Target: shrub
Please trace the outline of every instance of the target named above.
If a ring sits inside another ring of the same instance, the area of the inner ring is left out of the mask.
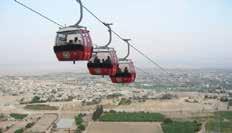
[[[6,130],[9,130],[10,128],[10,126],[8,126],[7,125]]]
[[[2,120],[3,121],[7,119],[4,115],[5,114],[1,114],[0,112],[0,122]]]
[[[171,120],[173,119],[168,118],[165,118],[163,122],[166,124],[174,122]]]
[[[30,128],[35,124],[32,122],[30,123],[29,123],[24,127],[26,128]]]
[[[119,103],[118,105],[130,105],[132,103],[131,100],[123,98],[122,98]]]
[[[163,94],[165,95],[161,95],[163,96],[159,99],[164,100],[169,100],[175,97],[176,96],[174,96],[171,94]]]
[[[230,100],[226,97],[221,97],[220,100],[222,102],[228,102]]]
[[[116,111],[114,110],[110,110],[109,113],[116,113]]]

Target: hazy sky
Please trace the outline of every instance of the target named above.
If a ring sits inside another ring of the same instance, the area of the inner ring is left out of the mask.
[[[118,32],[127,38],[131,38],[137,47],[142,50],[156,61],[165,67],[189,67],[200,68],[204,67],[217,68],[232,68],[232,0],[87,0],[83,0],[83,3],[96,14],[105,22],[114,22],[113,28]],[[1,41],[0,46],[0,64],[14,68],[31,65],[38,66],[54,65],[52,66],[63,67],[71,66],[69,63],[58,63],[53,52],[52,48],[54,44],[55,34],[58,29],[57,26],[16,4],[13,0],[2,0],[0,4],[0,37]],[[79,16],[79,8],[75,0],[20,0],[35,9],[63,24],[69,25],[74,24]],[[91,31],[92,38],[95,44],[104,44],[108,38],[107,29],[86,12],[84,18],[82,25],[87,26]],[[137,66],[152,66],[144,58],[132,50],[130,58],[134,59]],[[126,46],[114,36],[112,47],[115,47],[118,51],[119,56],[123,56],[126,51]],[[85,65],[82,63],[77,66],[72,66],[72,68]]]

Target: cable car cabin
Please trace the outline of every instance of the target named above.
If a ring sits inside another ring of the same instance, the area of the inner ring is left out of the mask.
[[[119,66],[118,66],[116,75],[112,76],[110,76],[112,82],[115,83],[130,83],[134,82],[136,77],[136,73],[134,65],[132,61],[133,60],[126,60],[122,61],[119,61]]]
[[[93,54],[94,52],[94,54],[87,64],[88,68],[90,74],[95,75],[116,75],[116,73],[118,65],[118,59],[116,53],[116,51],[112,48],[105,48],[101,49],[99,48],[95,48]]]
[[[75,61],[73,62],[80,60],[88,60],[91,58],[93,49],[91,37],[90,38],[89,32],[86,28],[70,27],[66,27],[61,29],[57,32],[56,43],[54,47],[54,51],[59,61]]]

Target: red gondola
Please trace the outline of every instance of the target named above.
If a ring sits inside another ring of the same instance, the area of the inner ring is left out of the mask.
[[[108,43],[104,46],[102,47],[94,48],[93,55],[92,57],[89,61],[87,65],[88,69],[90,74],[95,75],[115,75],[117,70],[118,64],[118,59],[116,53],[116,51],[112,48],[107,47],[109,46],[112,40],[112,32],[110,26],[112,24],[105,24],[109,29],[109,39]]]
[[[81,0],[78,0],[79,4],[80,2],[81,15],[79,20],[75,25],[67,27],[61,28],[57,33],[56,42],[54,47],[54,51],[59,61],[73,61],[75,64],[75,61],[82,60],[88,60],[91,58],[93,49],[92,42],[89,32],[87,29],[87,28],[80,26],[79,25],[82,20],[83,16],[83,6]]]
[[[118,64],[118,60],[115,49],[110,48],[108,49],[94,49],[94,51],[95,55],[89,60],[88,65],[87,64],[90,74],[95,75],[115,75],[116,73],[117,68]]]
[[[136,71],[133,63],[131,59],[127,59],[128,55],[129,57],[130,51],[130,47],[129,40],[125,39],[124,40],[128,45],[128,54],[124,58],[119,60],[119,66],[118,64],[116,75],[111,75],[110,77],[112,82],[115,83],[131,83],[135,81],[136,77]]]
[[[71,61],[84,60],[88,60],[91,58],[93,49],[92,44],[92,42],[88,30],[84,28],[72,27],[61,28],[57,33],[56,41],[56,45],[54,47],[54,51],[59,61]]]
[[[115,83],[131,83],[135,81],[136,77],[136,73],[134,65],[132,61],[133,60],[122,60],[124,61],[119,61],[119,66],[118,66],[116,75],[112,76],[110,76],[112,82]]]

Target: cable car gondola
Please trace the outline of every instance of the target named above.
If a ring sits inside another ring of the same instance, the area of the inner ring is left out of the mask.
[[[83,16],[83,6],[81,0],[77,0],[78,3],[79,1],[80,7],[80,18],[78,22],[74,25],[62,28],[57,32],[56,41],[54,48],[54,51],[59,61],[73,61],[75,64],[75,61],[82,60],[88,60],[91,58],[93,49],[92,42],[89,32],[86,27],[83,27],[79,25],[82,20]]]
[[[90,74],[95,75],[115,75],[117,70],[118,64],[118,59],[116,53],[116,51],[112,48],[107,47],[111,44],[112,40],[112,33],[110,25],[112,24],[105,24],[105,26],[107,26],[109,30],[109,39],[108,43],[104,46],[102,47],[98,47],[94,48],[93,52],[93,56],[92,57],[89,61],[87,65],[88,69]]]
[[[128,53],[125,58],[119,59],[119,66],[118,64],[116,75],[111,75],[110,77],[112,82],[115,83],[131,83],[135,81],[136,77],[136,71],[132,60],[131,59],[127,59],[130,53],[130,46],[129,41],[128,39],[124,39],[124,40],[128,45]]]

